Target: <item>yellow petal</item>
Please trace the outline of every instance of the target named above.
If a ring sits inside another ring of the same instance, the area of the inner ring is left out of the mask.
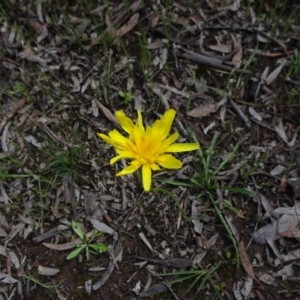
[[[161,138],[164,140],[168,135],[171,129],[172,124],[176,115],[176,111],[173,109],[171,109],[167,111],[161,119],[161,123],[160,125],[162,129],[161,134]]]
[[[111,159],[110,162],[111,165],[115,163],[119,160],[125,158],[133,158],[135,157],[131,152],[127,151],[121,151],[117,149],[117,151],[116,151],[119,155],[116,156]]]
[[[130,142],[128,145],[127,150],[129,151],[134,155],[136,155],[138,153],[138,149],[136,143]]]
[[[143,133],[145,130],[143,125],[143,121],[142,117],[141,112],[140,110],[137,111],[138,115],[138,121],[137,123],[140,130],[142,130]]]
[[[161,147],[161,153],[166,152],[167,152],[166,149],[168,149],[171,144],[175,142],[178,138],[180,133],[176,132],[174,133],[169,137],[162,142]]]
[[[153,171],[161,170],[160,169],[160,168],[156,163],[152,163],[150,166]]]
[[[109,132],[109,135],[112,140],[113,140],[116,145],[119,145],[123,147],[126,147],[127,143],[128,145],[129,140],[118,132],[117,130],[113,130]]]
[[[115,163],[119,160],[123,158],[125,158],[120,155],[117,156],[116,156],[111,159],[110,158],[110,163],[111,165]]]
[[[142,174],[143,186],[145,191],[149,191],[151,187],[151,169],[149,165],[147,164],[146,164],[142,166]]]
[[[136,156],[135,153],[129,150],[125,150],[118,148],[116,148],[116,153],[122,156],[124,156],[124,158],[134,158]]]
[[[137,146],[139,148],[141,143],[144,138],[145,134],[144,128],[142,129],[137,126],[134,126],[133,132],[132,130],[130,137],[130,140],[134,142]]]
[[[161,119],[156,121],[153,126],[153,134],[156,135],[157,135],[163,140],[167,137],[169,133],[176,114],[176,111],[173,109],[169,109],[169,110],[165,112]]]
[[[109,136],[99,133],[97,133],[97,136],[109,144],[114,147],[116,147],[116,145],[113,139],[112,140]]]
[[[196,150],[200,147],[198,143],[177,143],[170,145],[166,150],[165,152],[183,152]]]
[[[130,118],[126,116],[123,110],[120,110],[116,112],[116,117],[118,121],[121,126],[126,132],[130,134],[134,127],[134,123],[133,122]]]
[[[161,124],[160,120],[156,120],[153,125],[152,128],[152,133],[154,136],[158,136],[160,131],[161,126],[159,125]]]
[[[123,170],[116,174],[116,176],[121,176],[130,174],[136,171],[140,166],[141,165],[136,165],[130,164],[130,165],[124,168]]]
[[[162,167],[169,169],[179,169],[183,166],[182,165],[181,161],[169,154],[165,154],[160,156],[159,157],[157,161]]]

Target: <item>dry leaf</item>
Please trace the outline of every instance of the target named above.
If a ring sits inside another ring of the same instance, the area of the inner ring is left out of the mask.
[[[276,132],[283,141],[287,144],[288,144],[288,142],[284,127],[281,121],[280,122],[278,126],[275,126],[275,130]]]
[[[149,85],[151,84],[147,85],[152,89],[159,86],[161,88],[171,92],[172,93],[174,93],[185,98],[190,99],[190,97],[189,93],[184,92],[177,89],[173,87],[167,85],[159,84],[158,86],[156,85]]]
[[[286,214],[290,215],[299,216],[300,212],[300,206],[298,203],[292,207],[279,207],[274,210],[273,213],[274,216],[282,214],[282,215]]]
[[[288,230],[295,230],[297,227],[299,223],[299,215],[297,215],[285,214],[281,216],[278,223],[278,233],[284,232]]]
[[[44,246],[53,250],[61,251],[70,249],[74,248],[77,244],[82,244],[82,240],[79,238],[75,240],[74,241],[63,244],[59,244],[43,243]]]
[[[292,186],[294,194],[295,199],[296,198],[300,198],[300,179],[298,178],[291,178],[287,180],[288,185]]]
[[[232,44],[227,44],[229,45],[209,45],[208,48],[214,51],[216,51],[222,53],[230,53],[232,50]]]
[[[294,271],[292,267],[293,265],[293,263],[290,264],[285,266],[280,270],[276,272],[277,273],[272,275],[275,277],[283,276],[282,277],[283,282],[284,281],[287,280],[288,277],[290,277],[294,276]]]
[[[208,125],[203,131],[204,135],[207,135],[208,131],[212,129],[216,124],[216,122],[214,121]]]
[[[59,271],[60,273],[59,269],[52,268],[46,267],[44,267],[40,265],[39,264],[38,269],[39,274],[49,276],[53,276],[57,274]]]
[[[7,235],[7,234],[4,229],[3,230],[0,226],[0,237],[6,237]]]
[[[251,262],[248,255],[244,245],[243,241],[240,241],[238,245],[239,252],[242,265],[249,276],[250,276],[261,285],[259,281],[256,278],[256,276],[254,272],[252,267]]]
[[[191,260],[179,258],[165,259],[156,259],[144,257],[136,256],[134,257],[141,260],[144,260],[152,264],[157,264],[169,267],[177,268],[178,269],[182,269],[192,267],[193,264]]]
[[[279,258],[281,258],[281,255],[279,250],[277,246],[273,240],[268,238],[266,240],[268,244],[272,250],[275,255]]]
[[[232,62],[236,68],[240,68],[241,67],[242,57],[243,52],[241,42],[240,44],[240,40],[236,39],[236,38],[231,32],[231,37],[233,42],[234,48],[234,50],[237,52],[233,55]]]
[[[167,44],[163,41],[161,40],[157,40],[159,41],[156,41],[152,43],[147,45],[147,49],[152,50],[158,49],[163,47]]]
[[[83,34],[84,33],[91,22],[89,19],[83,19],[79,25],[74,29],[76,30],[74,30],[76,35],[79,36]]]
[[[95,98],[95,102],[102,112],[107,118],[109,120],[116,124],[119,124],[116,118],[105,106],[101,104],[101,102],[96,99]]]
[[[90,279],[86,281],[85,282],[85,288],[86,292],[90,295],[90,294],[92,290],[92,280]]]
[[[266,212],[266,216],[264,217],[268,216],[269,217],[272,213],[274,209],[270,202],[268,200],[264,195],[260,194],[258,194],[259,197],[263,207],[264,207],[264,208]]]
[[[203,223],[199,221],[199,216],[196,204],[196,201],[193,201],[192,205],[191,214],[192,222],[194,225],[194,229],[197,233],[201,234],[203,229]]]
[[[300,238],[300,230],[298,229],[294,230],[290,230],[284,231],[279,233],[279,235],[283,237],[296,238]]]
[[[111,21],[108,14],[105,15],[105,20],[107,28],[107,31],[110,36],[115,37],[116,35],[116,30],[115,30]]]
[[[37,20],[33,18],[30,18],[29,21],[29,23],[33,28],[38,35],[41,35],[42,34],[44,29],[43,28],[44,26]]]
[[[37,38],[37,42],[40,43],[48,34],[48,30],[46,26],[41,24],[39,21],[33,18],[30,18],[29,21],[29,23],[33,28],[38,35]]]
[[[144,298],[152,297],[167,290],[168,289],[167,286],[161,283],[160,283],[152,286],[146,290],[139,294],[139,297]]]
[[[17,269],[21,268],[20,267],[20,263],[18,258],[16,254],[12,251],[9,250],[7,251],[10,259],[10,261],[14,266]]]
[[[280,183],[278,187],[278,192],[282,192],[285,193],[287,186],[287,179],[283,177],[282,179],[281,177]]]
[[[139,18],[139,13],[136,13],[131,17],[129,21],[118,30],[115,32],[114,37],[120,37],[124,35],[130,31],[137,25]]]
[[[260,280],[265,283],[269,285],[276,286],[277,288],[277,283],[275,279],[270,275],[266,273],[259,272],[258,275],[259,280]]]
[[[24,59],[28,57],[31,52],[31,49],[29,47],[25,47],[23,51],[18,53],[17,55],[20,59]]]
[[[269,238],[275,240],[279,238],[278,231],[278,221],[276,220],[262,227],[258,230],[252,233],[253,240],[257,243],[261,245],[265,244],[266,242],[266,238]]]
[[[242,287],[241,292],[245,299],[250,295],[252,288],[253,284],[253,280],[250,276],[246,276],[248,277],[244,280],[243,285],[243,289]]]
[[[207,103],[209,104],[202,104],[199,106],[189,111],[187,114],[189,116],[197,118],[201,118],[206,116],[213,112],[216,108],[216,104],[212,103]]]
[[[219,236],[219,233],[217,233],[214,235],[207,241],[205,243],[206,248],[204,249],[209,249],[213,246],[214,246]]]
[[[134,288],[130,290],[132,291],[137,295],[139,295],[141,288],[141,284],[140,279],[136,284]]]
[[[225,124],[225,120],[227,108],[225,105],[221,107],[220,112],[220,118],[222,122],[222,124]]]
[[[18,280],[12,277],[8,274],[7,274],[0,272],[0,281],[3,283],[11,284],[19,282],[18,281]]]
[[[155,28],[157,25],[159,21],[160,17],[161,16],[156,16],[152,19],[151,24],[151,28]]]
[[[104,223],[101,222],[95,219],[90,219],[90,221],[95,229],[101,232],[106,233],[112,235],[114,234],[115,230],[110,227]]]
[[[277,257],[274,261],[275,266],[276,266],[282,263],[283,262],[291,261],[292,260],[296,260],[300,259],[300,249],[296,249],[296,250],[291,251],[286,254],[287,255],[282,255],[282,257],[280,259],[278,258]]]
[[[258,120],[261,121],[263,120],[261,116],[260,117],[259,113],[257,113],[255,109],[251,107],[248,108],[249,112],[253,118]]]
[[[285,65],[286,65],[287,61],[285,58],[283,58],[278,60],[279,64],[279,66],[271,73],[270,73],[266,79],[266,84],[268,85],[272,83],[278,76],[282,70]]]
[[[277,165],[275,168],[270,171],[270,174],[274,176],[276,176],[283,172],[285,169],[285,167],[281,165]]]

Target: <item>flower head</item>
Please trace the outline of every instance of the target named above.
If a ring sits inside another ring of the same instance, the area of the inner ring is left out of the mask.
[[[116,174],[118,176],[126,175],[134,172],[142,166],[142,177],[144,190],[149,191],[151,187],[151,181],[152,171],[160,170],[160,167],[171,169],[180,169],[182,165],[181,161],[177,159],[169,153],[190,151],[199,149],[199,143],[174,143],[179,136],[178,131],[168,137],[176,112],[174,109],[168,109],[160,120],[156,120],[152,127],[148,126],[144,127],[141,112],[138,110],[138,119],[136,124],[121,110],[116,112],[116,117],[121,126],[129,136],[125,137],[116,130],[109,131],[108,135],[97,133],[98,137],[102,139],[115,148],[117,155],[110,160],[110,165],[123,158],[132,160],[129,166],[125,167],[122,171]]]

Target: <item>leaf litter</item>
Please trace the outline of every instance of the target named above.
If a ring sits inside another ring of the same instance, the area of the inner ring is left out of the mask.
[[[216,211],[195,180],[201,173],[199,156],[184,156],[184,168],[178,172],[162,172],[155,175],[154,186],[170,192],[166,194],[156,191],[146,194],[139,190],[136,176],[119,179],[114,176],[119,168],[108,165],[112,150],[94,138],[97,131],[105,132],[118,127],[114,112],[123,108],[128,115],[135,116],[135,110],[143,110],[147,125],[169,108],[175,108],[178,114],[174,131],[179,131],[181,141],[190,140],[192,129],[206,154],[213,152],[209,173],[213,172],[239,141],[241,147],[212,182],[212,188],[228,188],[227,192],[218,194],[218,206],[235,240],[242,239],[247,247],[239,243],[239,255],[245,271],[240,278],[234,269],[228,269],[230,275],[217,271],[208,281],[217,284],[223,297],[245,299],[263,294],[280,296],[289,292],[277,293],[281,280],[288,284],[298,273],[299,250],[295,248],[299,234],[299,158],[297,73],[293,68],[294,53],[300,44],[296,36],[297,26],[283,28],[280,22],[275,31],[266,24],[270,19],[268,1],[261,9],[266,13],[266,20],[254,5],[247,6],[243,1],[192,3],[182,5],[179,1],[171,3],[169,8],[164,2],[155,4],[138,1],[116,5],[110,1],[105,5],[79,2],[66,10],[43,3],[15,6],[14,1],[5,1],[0,21],[3,47],[0,73],[2,77],[0,124],[1,143],[0,160],[0,234],[2,241],[0,252],[1,264],[8,267],[1,270],[2,293],[12,298],[14,294],[29,299],[39,295],[47,296],[49,291],[29,278],[48,285],[47,276],[56,284],[57,298],[66,299],[84,286],[83,292],[93,300],[95,290],[101,291],[102,298],[125,297],[157,297],[162,291],[175,298],[185,297],[186,283],[171,284],[171,279],[152,282],[151,274],[205,270],[232,254],[232,246]],[[76,261],[65,262],[66,253],[82,241],[73,237],[70,225],[73,218],[83,224],[89,236],[98,231],[104,232],[98,242],[105,242],[111,251],[90,261],[90,275],[83,255]],[[132,94],[133,102],[127,105],[118,93],[127,89]],[[205,284],[203,296],[210,300],[213,291],[213,284]],[[259,196],[255,202],[254,197],[236,192],[248,187]],[[208,149],[216,130],[221,136],[214,149]],[[267,254],[267,264],[253,262]],[[76,279],[73,271],[82,273],[82,279]],[[59,281],[60,274],[66,274],[65,283]],[[253,62],[260,57],[267,57],[257,64]],[[280,35],[286,29],[289,35]]]

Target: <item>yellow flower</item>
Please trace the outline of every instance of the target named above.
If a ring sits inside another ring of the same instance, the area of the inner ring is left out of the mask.
[[[164,114],[160,120],[156,120],[152,127],[148,126],[144,128],[141,112],[138,110],[138,119],[136,124],[121,110],[116,112],[116,117],[122,128],[128,133],[129,137],[127,138],[120,134],[119,131],[115,130],[110,131],[108,135],[97,133],[98,137],[102,139],[115,148],[117,155],[109,161],[111,165],[121,159],[132,159],[131,164],[115,175],[119,176],[126,175],[134,172],[142,166],[142,177],[144,190],[149,191],[151,187],[151,181],[152,171],[160,170],[160,166],[169,169],[180,169],[182,166],[182,162],[171,155],[165,153],[170,153],[190,151],[199,149],[199,143],[174,143],[179,136],[178,131],[168,137],[176,112],[174,109],[170,109]]]

